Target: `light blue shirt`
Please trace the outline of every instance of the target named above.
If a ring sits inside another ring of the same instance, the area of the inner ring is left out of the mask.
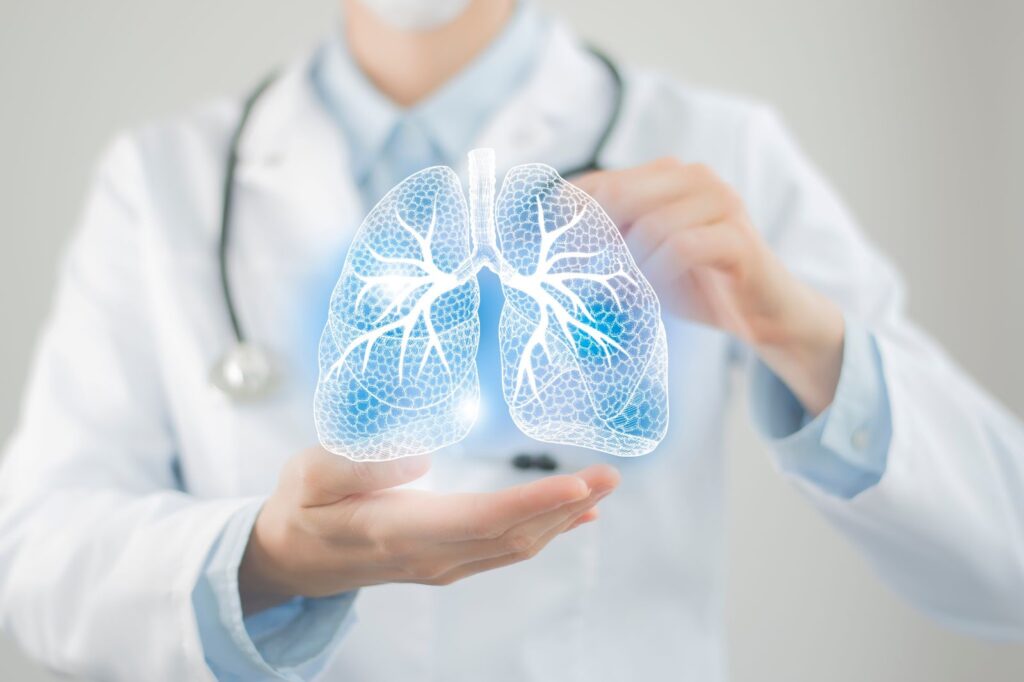
[[[851,498],[879,482],[885,470],[892,430],[889,400],[880,356],[875,339],[854,319],[847,315],[840,379],[832,405],[812,420],[791,391],[761,361],[755,361],[751,377],[751,411],[756,428],[772,447],[779,467],[786,473],[796,476],[837,497]]]
[[[500,36],[478,58],[431,97],[410,109],[402,109],[377,90],[355,64],[340,36],[324,45],[311,78],[344,134],[349,150],[349,168],[367,210],[389,189],[414,171],[435,164],[454,165],[464,156],[483,127],[535,66],[537,46],[550,26],[529,3],[522,3]],[[811,420],[786,386],[762,364],[756,362],[752,372],[751,405],[756,427],[772,446],[782,469],[836,496],[849,498],[878,482],[885,468],[891,429],[888,400],[879,354],[873,337],[853,320],[848,320],[839,390],[831,407]],[[257,500],[232,517],[209,556],[192,596],[207,661],[220,680],[278,679],[303,680],[315,676],[352,623],[355,592],[319,599],[296,598],[285,604],[243,619],[236,574],[260,505]],[[481,280],[481,355],[490,352],[484,339],[497,338],[495,310],[500,307],[501,295],[497,282]],[[497,362],[481,362],[482,372],[497,367]]]

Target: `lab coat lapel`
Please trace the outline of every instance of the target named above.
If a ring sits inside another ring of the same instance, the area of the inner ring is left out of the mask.
[[[258,405],[232,414],[241,421],[238,432],[271,458],[316,441],[308,405],[317,377],[317,342],[326,315],[330,294],[341,270],[345,252],[361,219],[361,203],[347,171],[347,153],[342,135],[320,101],[309,76],[312,56],[288,66],[257,102],[240,142],[227,269],[239,315],[248,337],[256,340],[273,354],[279,377],[279,389]],[[266,471],[276,471],[281,462],[269,462],[244,473],[246,489],[264,489]]]
[[[289,241],[300,241],[318,250],[341,246],[351,237],[363,211],[358,193],[348,172],[348,149],[344,137],[320,100],[309,75],[316,52],[290,64],[256,104],[248,130],[241,141],[238,179],[241,197],[258,198],[260,204],[279,202],[289,218],[286,225],[266,225]],[[252,217],[259,222],[262,216],[258,213]],[[280,255],[280,251],[267,251],[274,256]]]
[[[499,177],[512,166],[525,163],[542,162],[560,170],[577,167],[588,161],[611,112],[612,100],[609,73],[581,45],[577,37],[564,25],[555,23],[540,50],[537,62],[525,84],[482,132],[474,146],[495,148]]]
[[[292,63],[270,87],[257,104],[240,146],[239,186],[253,188],[252,197],[270,196],[288,203],[296,215],[308,218],[288,227],[312,238],[349,237],[368,207],[362,206],[359,193],[348,172],[348,145],[321,101],[309,76],[315,53]],[[520,163],[543,162],[560,169],[574,167],[587,160],[610,112],[610,90],[606,70],[583,49],[574,35],[565,27],[556,23],[539,49],[538,61],[526,83],[493,118],[480,134],[474,146],[495,148],[500,171]],[[338,224],[348,225],[347,235],[337,235]],[[457,170],[464,175],[465,160]]]

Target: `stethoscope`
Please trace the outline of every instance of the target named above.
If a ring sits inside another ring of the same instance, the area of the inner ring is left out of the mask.
[[[274,390],[278,378],[271,354],[259,344],[248,339],[240,323],[235,305],[227,270],[227,252],[229,243],[235,172],[238,164],[238,148],[247,124],[257,102],[275,80],[277,74],[273,74],[261,82],[247,97],[237,124],[231,136],[223,185],[218,250],[219,279],[226,311],[234,338],[233,344],[210,370],[210,382],[235,402],[250,402],[264,397]],[[604,65],[612,79],[613,99],[611,112],[595,144],[588,160],[578,166],[561,172],[563,178],[600,169],[600,159],[618,123],[624,98],[624,84],[620,71],[610,58],[596,48],[588,47],[588,51]]]

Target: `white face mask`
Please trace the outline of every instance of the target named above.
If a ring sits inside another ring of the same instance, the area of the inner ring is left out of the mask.
[[[452,21],[464,12],[471,0],[358,0],[386,23],[398,29],[417,31],[424,31],[440,27]]]

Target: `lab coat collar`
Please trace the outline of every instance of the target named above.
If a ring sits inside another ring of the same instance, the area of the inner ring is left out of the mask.
[[[362,200],[349,172],[348,147],[334,119],[323,105],[313,85],[311,70],[314,61],[315,51],[293,60],[278,76],[256,103],[239,143],[237,182],[240,190],[237,195],[242,203],[247,195],[263,197],[260,203],[277,202],[286,209],[280,215],[290,215],[287,225],[268,225],[267,229],[287,229],[296,241],[327,248],[338,248],[346,242],[363,214]]]
[[[613,93],[608,72],[583,46],[577,36],[563,23],[555,22],[542,46],[538,64],[527,83],[508,103],[482,132],[474,146],[495,148],[498,177],[515,164],[544,162],[560,170],[578,166],[589,158],[611,111]]]
[[[607,73],[583,48],[575,35],[560,22],[554,23],[539,47],[539,57],[526,82],[495,115],[477,138],[473,146],[488,146],[497,149],[498,170],[505,170],[513,164],[543,161],[559,169],[575,165],[589,153],[606,116],[610,98]],[[333,178],[349,168],[349,151],[344,137],[315,89],[311,74],[318,53],[314,50],[290,63],[257,103],[239,146],[240,163],[285,163],[289,166],[306,165],[302,177],[325,177],[308,174],[310,170],[331,168]],[[345,172],[348,187],[354,187],[351,176]],[[455,166],[461,172],[465,167],[465,159]]]
[[[328,118],[323,106],[319,105],[311,77],[311,70],[315,60],[315,52],[294,59],[282,69],[256,103],[239,143],[239,162],[246,164],[260,162],[276,163],[282,161],[286,153],[301,140],[321,128],[325,120],[333,129],[333,122]],[[314,123],[313,132],[307,126]]]
[[[350,147],[351,171],[357,183],[362,184],[398,126],[405,120],[424,130],[445,164],[459,161],[480,131],[505,104],[512,93],[522,86],[536,66],[541,46],[551,23],[531,2],[524,0],[519,3],[498,36],[469,64],[429,97],[409,108],[400,107],[378,90],[356,63],[348,49],[343,28],[326,42],[316,60],[313,77],[316,89],[346,134]]]

